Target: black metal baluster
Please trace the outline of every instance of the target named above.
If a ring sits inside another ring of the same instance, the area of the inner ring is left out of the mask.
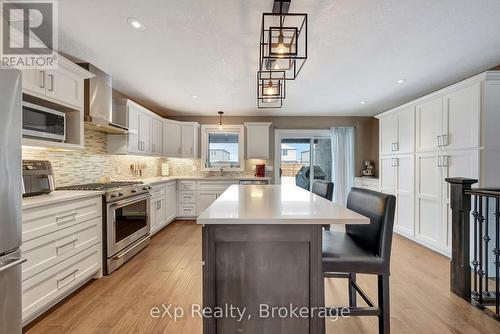
[[[484,258],[485,286],[485,295],[487,296],[491,295],[489,293],[489,268],[488,257],[489,247],[488,247],[490,239],[489,234],[489,216],[490,212],[489,207],[490,197],[485,197],[486,201],[485,218],[484,223],[485,221],[485,227],[483,241],[484,239],[484,254],[485,260]]]
[[[474,272],[473,280],[473,284],[474,288],[472,293],[475,295],[479,294],[478,293],[477,284],[478,283],[477,276],[478,272],[477,249],[478,245],[477,240],[478,240],[477,236],[478,222],[478,213],[477,209],[478,203],[478,195],[474,195],[474,210],[472,214],[474,218],[474,236],[473,241],[474,243],[473,248],[474,250],[473,255],[473,259],[472,263]]]
[[[478,211],[478,238],[475,240],[478,240],[478,251],[479,255],[478,266],[479,267],[478,274],[478,294],[479,292],[478,299],[479,307],[484,308],[483,301],[483,285],[484,271],[483,264],[484,266],[483,257],[483,238],[482,240],[483,232],[483,224],[484,220],[483,211],[483,196],[478,196],[479,200]]]
[[[495,257],[496,272],[495,279],[495,294],[496,314],[500,316],[500,291],[499,287],[500,273],[500,258],[499,260],[500,254],[500,198],[496,197],[496,218],[495,235],[496,233],[495,240],[495,247],[494,251]]]

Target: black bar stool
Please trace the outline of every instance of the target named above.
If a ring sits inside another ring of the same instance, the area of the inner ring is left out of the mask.
[[[390,259],[396,199],[394,196],[359,188],[351,188],[346,207],[371,219],[369,225],[346,225],[346,232],[323,231],[323,270],[325,278],[347,278],[349,282],[349,308],[351,316],[379,316],[379,333],[390,334],[389,280],[390,270]],[[366,294],[356,283],[356,273],[378,275],[378,307],[374,304]],[[356,292],[360,295],[368,305],[368,307],[357,307]],[[331,317],[339,314],[342,308],[333,306],[330,310]]]
[[[320,180],[314,180],[312,185],[312,189],[311,191],[315,194],[320,196],[331,201],[332,201],[333,196],[334,184],[335,183],[326,181]],[[323,225],[324,230],[330,230],[330,225]]]

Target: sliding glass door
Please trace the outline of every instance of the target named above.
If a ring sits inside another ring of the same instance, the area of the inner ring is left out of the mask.
[[[283,184],[296,185],[308,190],[311,188],[312,182],[316,179],[330,181],[332,180],[332,149],[330,132],[326,130],[276,130],[275,166],[278,166],[276,173],[276,184]]]

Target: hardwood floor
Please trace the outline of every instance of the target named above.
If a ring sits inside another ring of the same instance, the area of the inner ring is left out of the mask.
[[[154,333],[191,334],[202,333],[202,321],[187,314],[176,321],[169,318],[153,318],[150,314],[152,308],[171,303],[190,311],[191,304],[201,304],[201,228],[190,222],[175,222],[153,237],[152,244],[117,271],[86,286],[25,331],[27,333]],[[449,292],[449,260],[396,235],[394,239],[392,258],[391,294],[391,324],[393,333],[459,333],[468,334],[500,333],[500,322],[496,321]],[[377,333],[377,318],[352,318],[334,321],[327,320],[327,333]],[[331,279],[326,282],[327,305],[347,305],[346,282]],[[376,301],[376,282],[373,277],[361,276],[357,280],[368,293]]]

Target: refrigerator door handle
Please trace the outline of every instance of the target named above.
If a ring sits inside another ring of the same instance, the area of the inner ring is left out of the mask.
[[[12,259],[12,260],[7,262],[5,265],[0,267],[0,272],[5,271],[11,268],[23,263],[27,261],[27,259],[23,258],[19,259]]]

